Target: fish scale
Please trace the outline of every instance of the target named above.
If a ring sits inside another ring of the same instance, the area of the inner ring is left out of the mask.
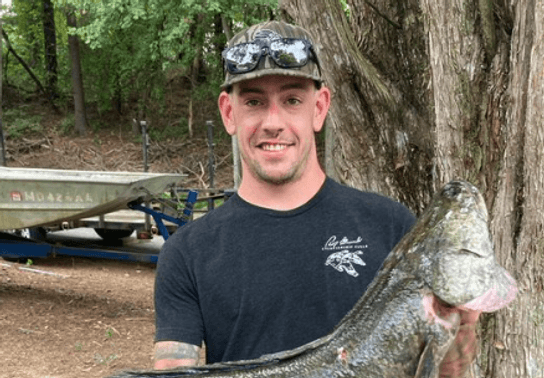
[[[346,377],[385,378],[438,378],[439,365],[455,339],[459,326],[459,315],[455,312],[445,319],[438,316],[434,309],[438,303],[483,312],[492,312],[504,307],[516,297],[517,289],[515,281],[496,261],[488,227],[488,215],[483,198],[475,186],[465,181],[452,181],[442,188],[416,223],[391,252],[361,298],[329,335],[295,349],[263,356],[257,359],[222,363],[165,371],[143,370],[121,371],[110,378],[159,378],[192,377],[237,378],[334,378]]]

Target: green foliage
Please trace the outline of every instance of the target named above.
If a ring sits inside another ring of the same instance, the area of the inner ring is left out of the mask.
[[[106,329],[105,333],[105,337],[108,338],[112,338],[114,334],[114,330],[111,328],[107,328],[109,329]]]
[[[221,16],[234,25],[236,30],[263,19],[277,11],[277,0],[217,0],[207,1],[185,0],[112,0],[108,1],[82,0],[56,0],[57,7],[79,10],[78,28],[69,31],[78,35],[85,44],[83,56],[83,68],[88,101],[97,101],[100,110],[109,110],[113,99],[125,102],[133,92],[146,101],[160,98],[164,93],[164,83],[169,72],[173,69],[192,79],[192,68],[196,58],[202,62],[206,78],[193,84],[196,97],[216,96],[222,76],[220,53],[227,40],[221,28]],[[138,106],[145,110],[146,102]]]
[[[341,4],[343,10],[345,14],[348,21],[351,20],[351,10],[349,5],[347,2],[347,0],[339,0]]]
[[[13,109],[7,109],[3,115],[3,125],[7,138],[12,139],[19,139],[23,137],[27,137],[31,135],[43,132],[43,128],[41,124],[41,116],[28,114],[23,108],[17,108]]]
[[[13,139],[19,139],[26,136],[26,137],[30,135],[39,133],[43,131],[43,129],[39,122],[39,120],[35,118],[29,119],[20,119],[15,123],[7,127],[7,137]]]
[[[174,139],[186,136],[189,132],[188,125],[188,120],[185,118],[181,118],[177,123],[169,125],[161,130],[156,128],[150,128],[148,131],[151,140],[158,141],[169,139]]]
[[[61,122],[59,126],[61,135],[69,135],[71,132],[75,130],[75,117],[73,113],[68,113],[64,119]]]
[[[3,16],[4,20],[4,28],[9,37],[11,45],[16,52],[29,66],[40,81],[44,84],[46,75],[46,69],[44,59],[43,4],[43,0],[13,0],[11,12]],[[60,93],[64,97],[71,93],[71,86],[70,67],[68,59],[69,53],[67,42],[68,30],[64,13],[59,9],[54,10],[57,46],[58,76],[58,89]],[[25,89],[29,92],[37,90],[35,84],[20,63],[12,56],[7,54],[7,48],[4,43],[4,78],[7,83]]]
[[[234,33],[251,24],[278,16],[278,0],[106,0],[52,0],[54,5],[57,46],[58,74],[58,89],[70,112],[72,95],[70,55],[68,40],[70,33],[80,37],[80,53],[86,104],[95,104],[100,115],[116,107],[122,111],[128,107],[130,114],[142,114],[146,118],[151,111],[157,117],[165,118],[171,123],[165,103],[165,89],[172,78],[183,77],[189,87],[187,93],[196,102],[217,97],[223,75],[222,71],[221,52],[227,41],[223,28],[223,22],[227,23]],[[4,27],[15,50],[28,63],[39,80],[45,85],[46,72],[44,55],[43,0],[13,0],[13,13],[4,16]],[[15,86],[27,92],[36,92],[36,86],[22,66],[11,54],[7,55],[7,49],[4,44],[4,76],[8,85]],[[179,136],[187,133],[187,120],[180,120],[180,124],[153,131],[159,139]],[[60,126],[61,132],[65,134],[73,130],[73,117],[67,117]],[[19,119],[13,132],[18,135],[32,129],[31,124],[23,124]],[[77,28],[67,27],[67,14],[74,14],[77,19]]]

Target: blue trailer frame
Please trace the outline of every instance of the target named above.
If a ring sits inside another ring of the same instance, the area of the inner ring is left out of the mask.
[[[40,242],[16,236],[9,238],[6,233],[0,233],[0,256],[10,259],[16,259],[29,258],[34,259],[45,258],[53,256],[72,256],[94,258],[111,259],[124,261],[143,262],[152,263],[156,264],[158,260],[158,254],[147,253],[127,252],[117,250],[103,249],[94,246],[90,248],[78,247],[61,246],[50,244],[46,242]]]

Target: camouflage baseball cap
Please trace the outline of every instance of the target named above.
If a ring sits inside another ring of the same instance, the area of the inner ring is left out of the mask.
[[[308,40],[314,60],[310,58],[304,66],[284,68],[276,64],[269,54],[262,56],[256,67],[248,72],[240,73],[232,73],[228,70],[226,61],[224,61],[225,80],[220,89],[224,90],[234,84],[242,81],[256,78],[268,75],[281,75],[302,77],[311,79],[320,83],[323,82],[319,64],[319,54],[318,47],[314,44],[314,40],[309,32],[301,27],[278,21],[267,21],[247,28],[237,34],[229,41],[225,51],[237,45],[252,42],[270,41],[285,38]]]

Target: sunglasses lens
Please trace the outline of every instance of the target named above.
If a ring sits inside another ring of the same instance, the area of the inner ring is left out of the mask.
[[[275,40],[270,43],[270,55],[278,65],[285,68],[294,67],[300,67],[307,64],[309,57],[309,53],[305,43],[301,40],[287,40],[284,39],[280,40]]]
[[[257,44],[251,43],[243,43],[235,46],[227,50],[224,56],[224,58],[228,65],[230,71],[234,73],[241,73],[245,72],[250,71],[255,68],[260,58],[260,48]]]
[[[285,38],[283,39],[265,40],[239,44],[227,49],[223,53],[223,57],[225,61],[227,70],[232,74],[240,74],[252,71],[257,67],[262,56],[268,54],[280,68],[296,68],[305,66],[311,58],[311,45],[306,40]]]

